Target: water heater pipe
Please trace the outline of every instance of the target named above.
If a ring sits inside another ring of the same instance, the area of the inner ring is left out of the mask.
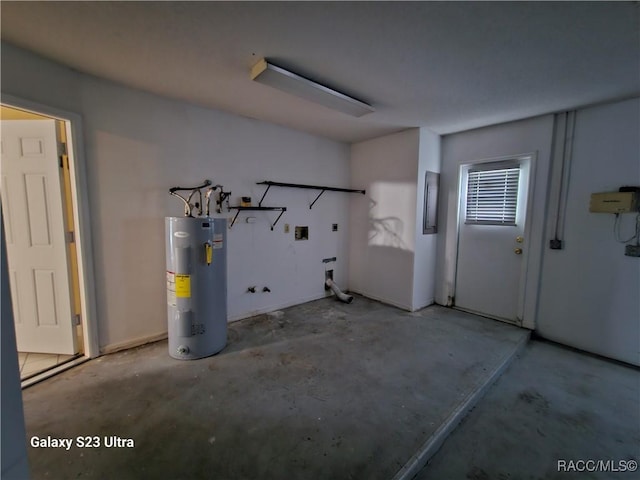
[[[343,293],[335,283],[330,279],[326,279],[326,285],[334,292],[337,297],[337,298],[346,303],[350,303],[353,301],[354,297],[350,295]]]
[[[180,187],[178,186],[170,188],[169,193],[173,196],[175,196],[181,200],[185,205],[185,217],[192,217],[192,207],[195,206],[199,209],[199,215],[201,216],[203,212],[202,197],[202,192],[199,190],[212,184],[211,180],[206,179],[202,185],[194,187]],[[190,204],[192,198],[197,192],[199,196],[199,203],[195,205]],[[179,191],[191,191],[190,195],[186,198],[181,195],[177,193],[175,193]]]
[[[200,189],[194,189],[190,194],[187,199],[187,203],[189,204],[190,208],[194,207],[199,209],[199,211],[198,216],[202,216],[203,212],[202,195],[202,193]],[[199,200],[199,201],[193,204],[191,202],[192,197],[197,194],[196,193],[198,194]]]
[[[183,202],[185,206],[184,209],[184,213],[185,217],[190,217],[191,215],[191,207],[189,203],[185,198],[178,194],[173,191],[170,191],[169,194],[178,198]]]

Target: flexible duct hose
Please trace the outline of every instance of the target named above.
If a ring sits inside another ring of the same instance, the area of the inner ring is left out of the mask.
[[[327,287],[328,287],[334,292],[337,297],[337,298],[346,303],[350,303],[353,301],[354,297],[350,295],[343,293],[339,288],[331,279],[327,279],[326,282]]]

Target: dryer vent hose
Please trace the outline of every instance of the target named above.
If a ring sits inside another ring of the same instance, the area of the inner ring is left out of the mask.
[[[331,279],[327,279],[326,282],[327,287],[328,287],[334,292],[338,299],[339,299],[344,302],[349,304],[353,301],[354,297],[350,295],[343,293],[340,289]]]

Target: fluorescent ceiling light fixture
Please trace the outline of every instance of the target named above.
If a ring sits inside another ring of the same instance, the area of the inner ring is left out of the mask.
[[[251,69],[251,79],[324,106],[356,117],[360,117],[375,110],[372,106],[332,89],[270,63],[264,57]]]

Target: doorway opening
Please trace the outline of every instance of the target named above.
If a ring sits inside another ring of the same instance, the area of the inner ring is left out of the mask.
[[[68,115],[61,115],[46,108],[36,109],[21,105],[22,101],[5,103],[5,94],[0,109],[2,124],[1,191],[3,220],[6,234],[10,286],[21,380],[23,387],[98,355],[93,313],[92,276],[87,229],[83,228],[86,217],[78,200],[85,197],[83,172],[79,170],[80,158],[77,137],[80,126]]]
[[[522,326],[526,270],[528,256],[529,232],[527,209],[529,193],[533,191],[531,184],[533,177],[530,173],[534,156],[530,154],[480,161],[463,165],[460,169],[460,183],[458,215],[458,245],[456,266],[454,306],[459,309]]]

